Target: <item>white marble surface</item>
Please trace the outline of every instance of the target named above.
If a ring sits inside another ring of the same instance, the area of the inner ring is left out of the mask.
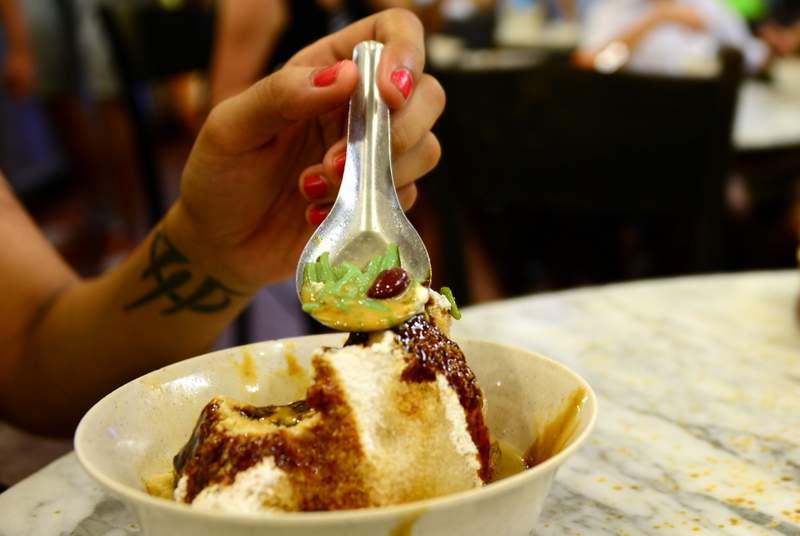
[[[800,535],[800,326],[794,318],[794,302],[800,291],[800,275],[792,271],[673,279],[592,288],[507,301],[466,310],[456,335],[479,337],[524,346],[560,360],[584,375],[597,391],[601,414],[591,441],[562,468],[534,535],[651,534]],[[0,496],[0,535],[123,535],[140,533],[136,521],[121,503],[106,495],[84,474],[71,453]]]

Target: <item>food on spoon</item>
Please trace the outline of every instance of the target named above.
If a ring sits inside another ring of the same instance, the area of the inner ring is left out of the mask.
[[[359,508],[389,505],[444,495],[477,487],[489,480],[491,448],[483,414],[484,397],[457,344],[447,338],[449,301],[434,292],[424,314],[417,314],[391,330],[352,334],[343,348],[319,348],[312,356],[314,379],[305,400],[286,406],[253,407],[218,396],[205,407],[187,444],[174,459],[175,483],[174,498],[198,508],[234,512],[305,511]]]
[[[300,291],[303,310],[321,323],[336,330],[366,332],[390,328],[421,312],[429,299],[429,289],[419,281],[412,280],[407,272],[400,265],[399,250],[397,244],[390,244],[383,253],[371,259],[363,269],[346,262],[331,267],[329,253],[323,253],[316,262],[308,263],[304,269],[304,282]]]

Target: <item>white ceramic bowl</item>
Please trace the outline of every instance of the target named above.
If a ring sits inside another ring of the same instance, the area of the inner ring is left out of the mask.
[[[342,335],[324,335],[265,342],[211,353],[165,367],[124,385],[97,403],[83,418],[75,435],[75,450],[82,465],[89,474],[133,509],[146,536],[204,535],[379,536],[437,535],[450,534],[483,536],[526,535],[533,529],[558,467],[587,439],[596,418],[596,398],[586,382],[561,364],[528,351],[487,342],[463,340],[459,342],[488,399],[488,424],[492,435],[524,452],[543,425],[551,420],[578,389],[586,392],[573,435],[559,453],[533,468],[476,490],[390,507],[335,512],[289,513],[266,516],[238,515],[195,511],[186,505],[149,496],[144,490],[143,479],[170,470],[172,457],[185,443],[203,406],[219,393],[253,404],[281,404],[301,398],[309,381],[308,371],[311,352],[322,345],[339,346],[344,340]]]

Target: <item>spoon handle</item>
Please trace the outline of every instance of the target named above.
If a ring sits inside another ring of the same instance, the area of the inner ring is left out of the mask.
[[[380,232],[386,224],[386,216],[397,212],[389,209],[396,209],[402,213],[394,185],[391,164],[391,146],[389,110],[381,96],[376,81],[383,44],[375,41],[365,41],[355,47],[353,59],[359,71],[359,84],[351,98],[349,107],[346,161],[339,197],[353,202],[354,223],[359,232]]]

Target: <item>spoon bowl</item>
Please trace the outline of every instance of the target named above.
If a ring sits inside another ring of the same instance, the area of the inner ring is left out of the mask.
[[[300,257],[296,274],[296,288],[299,297],[304,283],[304,269],[307,263],[314,262],[325,252],[329,252],[331,265],[335,266],[346,261],[362,269],[369,260],[384,251],[389,244],[396,244],[399,249],[401,265],[413,279],[427,285],[431,278],[431,267],[428,253],[419,235],[407,218],[397,196],[392,170],[391,155],[390,113],[377,88],[376,75],[383,45],[375,41],[365,41],[355,46],[353,58],[359,72],[359,83],[350,101],[347,136],[346,162],[342,181],[337,198],[329,214],[308,241]]]

